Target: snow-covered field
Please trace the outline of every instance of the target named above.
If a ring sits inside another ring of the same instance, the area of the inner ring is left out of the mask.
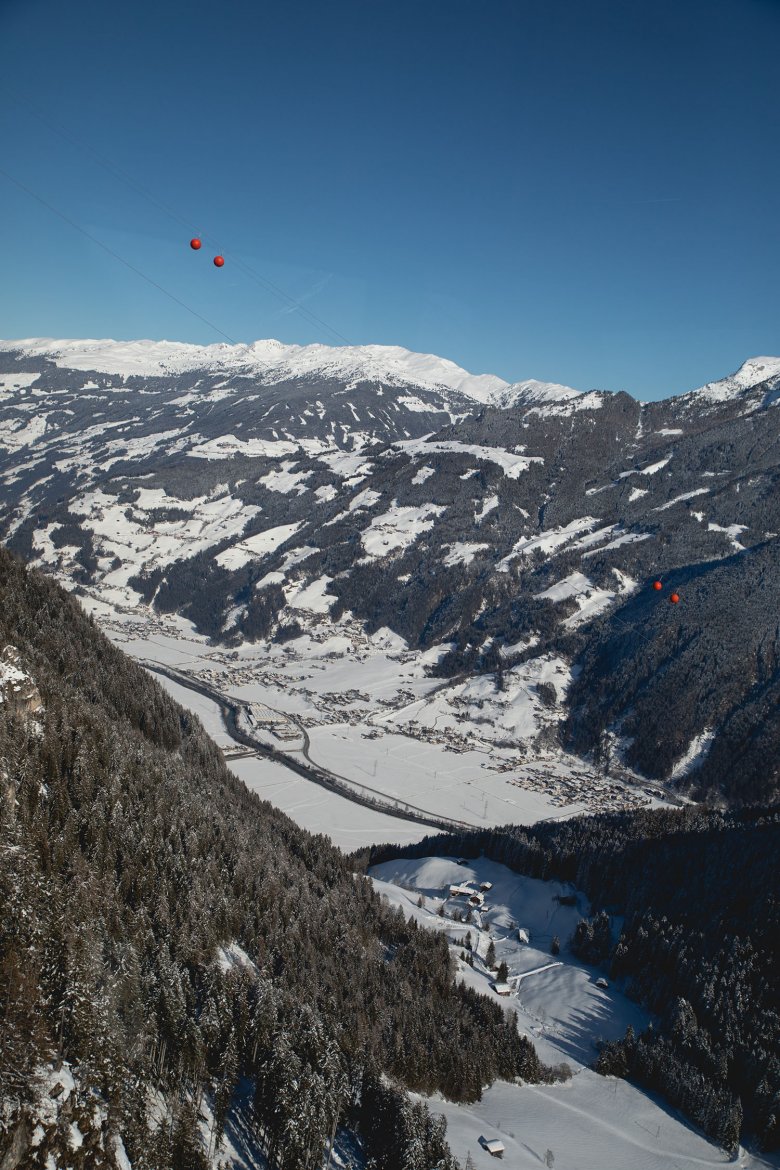
[[[480,1143],[480,1138],[500,1140],[506,1149],[501,1164],[511,1170],[542,1167],[550,1150],[557,1170],[698,1170],[732,1164],[751,1170],[780,1166],[780,1158],[750,1155],[743,1150],[735,1162],[661,1101],[618,1079],[602,1077],[585,1066],[595,1058],[594,1040],[621,1037],[629,1023],[638,1031],[649,1021],[648,1014],[624,996],[616,985],[598,989],[594,980],[602,973],[581,964],[569,954],[565,945],[579,916],[590,909],[583,894],[577,894],[578,906],[566,908],[554,900],[556,894],[575,892],[557,882],[544,882],[514,874],[504,866],[483,858],[459,866],[455,859],[436,857],[385,862],[369,871],[379,892],[427,927],[444,931],[455,942],[458,956],[467,932],[471,933],[475,956],[473,969],[457,959],[459,977],[501,1003],[505,1011],[515,1013],[519,1030],[533,1040],[542,1059],[555,1064],[566,1061],[574,1072],[570,1082],[546,1086],[494,1083],[474,1105],[456,1105],[437,1096],[428,1099],[429,1107],[447,1117],[447,1137],[456,1156],[464,1163],[469,1152],[476,1167],[496,1165]],[[448,898],[449,885],[491,882],[484,911],[474,914],[478,921],[465,926],[437,913],[442,903],[448,916],[455,908],[466,909],[464,899]],[[492,938],[498,960],[507,962],[513,995],[501,999],[489,988],[490,977],[483,960]],[[563,948],[556,958],[549,952],[553,934],[558,935]],[[518,928],[528,931],[529,945],[518,940]]]
[[[397,818],[353,802],[307,780],[281,765],[269,760],[251,757],[228,762],[229,769],[244,781],[249,789],[285,812],[300,826],[314,833],[325,833],[342,850],[349,852],[375,842],[409,843],[420,840],[433,830],[423,825]]]

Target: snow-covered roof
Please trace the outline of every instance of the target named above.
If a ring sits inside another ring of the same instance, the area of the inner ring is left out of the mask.
[[[484,1141],[484,1147],[490,1154],[502,1153],[505,1151],[505,1147],[501,1141],[497,1139],[492,1139]]]

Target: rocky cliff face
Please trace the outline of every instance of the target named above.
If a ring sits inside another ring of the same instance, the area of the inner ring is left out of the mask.
[[[0,701],[9,713],[34,716],[41,710],[43,705],[39,691],[33,679],[26,673],[18,650],[13,645],[6,645],[0,652]]]

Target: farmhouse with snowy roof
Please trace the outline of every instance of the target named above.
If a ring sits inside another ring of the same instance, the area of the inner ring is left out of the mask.
[[[497,1139],[490,1139],[480,1138],[480,1143],[487,1152],[491,1154],[492,1157],[502,1158],[505,1151],[505,1147],[501,1141]]]

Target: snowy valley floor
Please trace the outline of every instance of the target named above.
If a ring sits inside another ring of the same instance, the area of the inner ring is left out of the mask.
[[[665,804],[661,791],[627,779],[604,778],[577,758],[538,745],[537,736],[556,716],[538,700],[536,682],[552,682],[561,694],[567,678],[562,662],[537,660],[508,680],[506,691],[498,696],[492,678],[455,682],[430,677],[425,671],[443,652],[413,653],[389,630],[369,638],[347,617],[337,624],[307,612],[307,633],[284,645],[249,644],[232,651],[209,645],[183,618],[154,616],[145,606],[120,611],[93,597],[83,600],[110,638],[135,658],[175,668],[251,705],[254,731],[286,753],[302,759],[307,735],[309,759],[349,782],[378,790],[388,800],[417,804],[430,813],[478,827],[568,817],[578,813]],[[231,759],[231,744],[215,702],[159,675],[158,679],[184,705],[196,713],[226,754],[230,768],[252,788],[309,830],[329,834],[335,843],[348,850],[375,842],[419,840],[429,828],[368,808],[318,787],[277,763],[255,756]]]

